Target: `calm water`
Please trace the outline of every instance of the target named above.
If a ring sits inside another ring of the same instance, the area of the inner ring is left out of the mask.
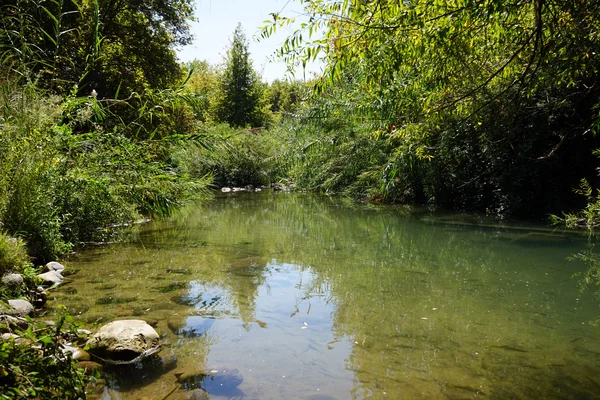
[[[568,256],[586,247],[585,238],[551,238],[527,232],[431,224],[429,214],[408,214],[397,208],[348,208],[333,200],[299,195],[264,192],[253,194],[233,193],[187,211],[171,219],[140,228],[131,243],[90,249],[66,265],[79,271],[54,293],[55,304],[64,304],[89,327],[116,319],[139,318],[152,323],[163,338],[162,361],[153,367],[117,371],[96,398],[111,399],[187,399],[191,393],[180,389],[174,374],[219,370],[231,375],[202,384],[214,399],[474,399],[600,399],[600,326],[600,300],[587,293],[580,293],[573,274],[586,268],[581,263],[565,261]]]

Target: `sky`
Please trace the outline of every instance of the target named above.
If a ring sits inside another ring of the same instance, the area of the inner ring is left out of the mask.
[[[194,41],[191,45],[178,49],[177,53],[180,59],[185,62],[196,59],[205,60],[212,64],[218,64],[222,62],[233,33],[238,23],[241,23],[249,42],[249,50],[254,68],[262,77],[264,81],[271,82],[276,79],[284,79],[286,71],[286,66],[284,62],[270,62],[269,58],[273,56],[276,50],[283,42],[288,34],[285,30],[280,30],[271,38],[258,41],[254,38],[266,20],[271,18],[270,13],[277,12],[287,16],[297,16],[302,9],[297,0],[196,0],[196,21],[191,24],[191,31],[194,37]],[[306,78],[310,78],[311,72],[318,72],[321,68],[320,64],[313,64],[307,68]],[[301,71],[296,74],[296,79],[304,79]]]

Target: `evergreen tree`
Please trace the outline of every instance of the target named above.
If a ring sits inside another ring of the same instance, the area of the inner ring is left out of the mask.
[[[220,93],[218,97],[215,112],[217,120],[226,122],[235,127],[258,126],[262,125],[261,116],[261,102],[260,87],[258,77],[249,58],[248,43],[240,23],[235,30],[224,60],[224,71],[219,86]]]

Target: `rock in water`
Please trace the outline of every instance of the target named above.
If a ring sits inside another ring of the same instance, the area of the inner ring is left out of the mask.
[[[236,396],[239,391],[237,388],[243,381],[243,377],[238,369],[222,368],[217,368],[204,371],[192,371],[179,370],[174,373],[179,383],[181,383],[184,390],[202,389],[206,391],[210,394],[221,396],[222,395],[232,397]]]
[[[32,304],[25,300],[18,299],[16,300],[8,300],[8,304],[12,310],[11,310],[13,314],[21,316],[27,315],[31,314],[34,310],[34,308]]]
[[[105,362],[113,364],[129,364],[137,362],[147,357],[160,351],[159,335],[151,326],[144,321],[140,320],[122,320],[112,322],[100,328],[88,341],[89,353]]]
[[[13,273],[5,275],[2,279],[2,282],[5,286],[10,287],[17,287],[23,284],[24,280],[21,274],[16,274]]]
[[[43,283],[41,283],[45,286],[55,286],[61,283],[64,279],[64,278],[59,272],[55,271],[51,271],[41,274],[37,276],[42,279]]]
[[[65,267],[61,264],[57,262],[53,261],[46,264],[45,267],[48,271],[55,271],[61,273],[65,270]]]

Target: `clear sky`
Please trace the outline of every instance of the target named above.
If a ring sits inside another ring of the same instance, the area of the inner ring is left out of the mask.
[[[193,44],[177,50],[178,56],[183,61],[190,61],[194,59],[205,60],[212,64],[221,63],[224,55],[237,24],[241,23],[249,42],[249,50],[254,67],[261,75],[263,80],[270,82],[276,79],[283,79],[287,67],[280,61],[276,63],[269,62],[269,57],[273,56],[275,51],[283,42],[287,36],[284,30],[278,31],[277,35],[259,42],[253,38],[260,30],[260,26],[264,25],[263,21],[271,18],[270,13],[279,12],[287,16],[297,16],[302,9],[297,0],[196,0],[196,21],[192,23],[191,30],[194,37]],[[309,71],[320,71],[320,65],[314,65],[308,68]],[[302,79],[302,72],[296,73],[296,78]],[[310,73],[306,72],[306,77],[310,78]]]

